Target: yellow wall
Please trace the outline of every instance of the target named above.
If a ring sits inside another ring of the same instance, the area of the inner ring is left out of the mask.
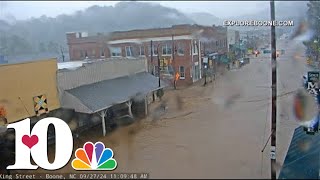
[[[46,60],[42,60],[17,64],[12,64],[0,65],[0,106],[4,107],[6,111],[6,116],[8,123],[14,122],[25,118],[35,116],[34,104],[33,97],[45,94],[47,96],[48,106],[49,111],[59,108],[60,104],[58,96],[57,85],[57,80],[56,76],[57,72],[57,63],[56,59],[50,59]]]

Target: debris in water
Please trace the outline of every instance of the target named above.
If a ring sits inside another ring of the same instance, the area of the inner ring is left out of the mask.
[[[227,108],[228,108],[234,104],[235,100],[241,97],[240,93],[237,93],[227,98],[224,105],[226,109]]]

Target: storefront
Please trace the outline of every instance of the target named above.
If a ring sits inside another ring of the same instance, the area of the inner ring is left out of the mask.
[[[193,68],[192,72],[193,82],[195,82],[201,79],[200,72],[200,67],[199,62],[195,62]]]

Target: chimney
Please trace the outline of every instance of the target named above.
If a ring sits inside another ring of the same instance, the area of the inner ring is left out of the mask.
[[[69,43],[70,42],[76,39],[77,37],[76,38],[76,33],[74,32],[68,32],[70,33],[66,33],[67,41],[68,45]]]

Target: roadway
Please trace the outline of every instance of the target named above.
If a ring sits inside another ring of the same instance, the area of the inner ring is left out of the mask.
[[[101,131],[87,133],[87,137],[82,137],[82,142],[75,142],[79,146],[87,140],[101,141],[113,149],[118,166],[115,172],[139,172],[150,173],[150,178],[270,178],[270,141],[263,153],[261,151],[270,134],[271,71],[270,54],[262,54],[257,57],[251,57],[251,63],[237,70],[230,71],[219,77],[214,83],[210,83],[205,87],[198,84],[186,89],[173,90],[166,93],[163,100],[167,102],[168,108],[166,114],[155,121],[151,117],[141,123],[119,131],[107,137],[101,137]],[[278,49],[285,49],[286,53],[278,58],[278,104],[277,139],[277,170],[279,171],[283,162],[294,131],[298,124],[295,120],[292,110],[292,96],[297,89],[301,88],[301,76],[308,69],[305,65],[304,48],[300,43],[292,43],[278,42]],[[69,166],[65,166],[60,172],[73,172]],[[154,107],[160,104],[155,102],[150,108],[151,114]]]

